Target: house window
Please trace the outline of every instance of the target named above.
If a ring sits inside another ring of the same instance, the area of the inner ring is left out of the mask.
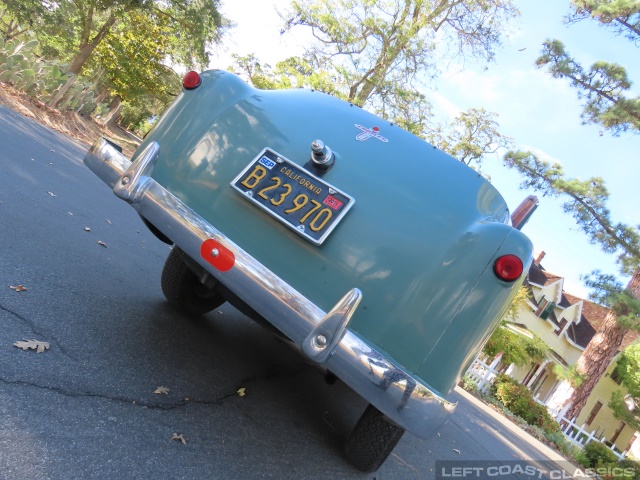
[[[550,315],[553,311],[556,306],[556,304],[547,300],[546,297],[543,297],[538,306],[538,308],[535,313],[538,317],[544,320],[548,319]]]
[[[621,377],[617,367],[616,366],[610,376],[610,379],[616,383],[617,385],[621,385]]]
[[[592,409],[586,422],[585,423],[590,426],[593,421],[603,405],[600,401],[599,402],[598,400]]]
[[[611,443],[614,444],[625,426],[625,422],[621,421],[613,436],[610,440]]]
[[[562,332],[567,323],[567,319],[565,318],[563,318],[558,327],[554,330],[554,334],[559,337]]]

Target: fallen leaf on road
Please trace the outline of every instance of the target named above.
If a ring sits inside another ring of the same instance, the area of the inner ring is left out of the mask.
[[[163,386],[160,386],[152,393],[160,395],[165,395],[169,393],[169,389],[168,388]]]
[[[9,288],[17,292],[27,291],[27,288],[22,285],[18,285],[16,286],[9,286]]]
[[[461,454],[460,450],[457,449],[453,449],[453,451],[459,455]]]
[[[104,241],[99,240],[97,243],[102,246],[106,248],[108,248],[106,244],[107,243],[102,242]]]
[[[174,440],[179,441],[183,444],[186,444],[187,442],[187,441],[183,434],[181,434],[173,433],[171,439]]]
[[[46,192],[51,196],[53,197],[57,197],[58,196],[50,191]]]
[[[30,349],[36,350],[37,353],[42,353],[50,347],[49,343],[47,342],[37,340],[28,340],[18,341],[13,344],[16,347],[26,351]]]
[[[91,230],[90,227],[84,227],[84,230],[88,232],[92,231]]]
[[[237,390],[237,395],[241,397],[245,396],[246,394],[246,388],[242,387]]]

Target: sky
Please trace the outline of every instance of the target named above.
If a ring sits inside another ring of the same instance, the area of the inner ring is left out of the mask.
[[[581,105],[576,93],[567,80],[552,78],[545,70],[534,66],[544,41],[553,38],[561,39],[569,53],[586,67],[599,60],[619,63],[626,67],[631,79],[640,79],[640,66],[634,61],[639,48],[593,21],[587,20],[571,25],[563,24],[563,18],[569,11],[569,3],[556,0],[519,0],[516,4],[522,13],[491,65],[443,63],[441,75],[423,91],[432,103],[438,121],[449,122],[460,112],[472,108],[482,108],[497,113],[501,133],[512,138],[517,149],[534,151],[540,158],[561,163],[568,176],[585,179],[597,176],[603,177],[610,192],[609,206],[614,221],[640,226],[639,195],[631,193],[638,187],[640,168],[636,152],[640,152],[640,135],[624,134],[616,138],[593,125],[582,125],[580,119]],[[547,270],[565,278],[565,290],[584,298],[589,294],[580,277],[596,269],[616,275],[618,271],[613,257],[602,252],[598,246],[590,245],[571,217],[562,211],[562,200],[539,196],[540,206],[523,230],[531,239],[536,249],[546,252],[542,264]],[[227,68],[231,63],[229,55],[254,53],[260,61],[273,65],[290,56],[302,53],[309,37],[301,31],[281,35],[282,21],[276,11],[286,12],[289,0],[223,0],[221,10],[224,16],[235,23],[212,59],[211,68]],[[501,156],[496,154],[483,160],[482,169],[502,194],[512,211],[532,191],[519,189],[522,177],[502,165]],[[635,84],[631,87],[634,95],[640,95]]]

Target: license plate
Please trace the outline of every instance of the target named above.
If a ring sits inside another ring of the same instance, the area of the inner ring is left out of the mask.
[[[321,245],[355,202],[354,198],[343,192],[270,149],[266,148],[232,181],[231,186],[248,200],[308,240],[317,245]]]

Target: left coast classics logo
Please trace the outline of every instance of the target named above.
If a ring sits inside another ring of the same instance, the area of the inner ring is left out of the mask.
[[[377,139],[387,144],[388,139],[379,134],[379,127],[375,126],[371,128],[368,128],[358,124],[355,124],[355,127],[363,131],[355,137],[357,141],[364,141],[372,137]]]

